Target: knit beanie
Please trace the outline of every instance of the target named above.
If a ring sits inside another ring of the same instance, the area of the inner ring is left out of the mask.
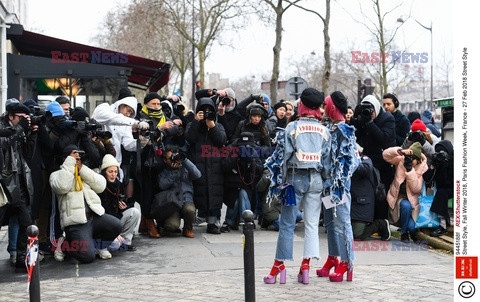
[[[409,113],[408,113],[407,117],[411,124],[417,119],[421,119],[421,117],[420,113],[416,112],[417,111],[413,111]]]
[[[118,100],[120,100],[126,97],[134,96],[131,91],[128,87],[124,87],[120,89],[119,94]]]
[[[232,88],[226,88],[224,89],[227,94],[227,97],[229,97],[233,99],[234,101],[236,98],[235,93]]]
[[[336,105],[335,105],[333,100],[331,96],[327,96],[325,99],[325,105],[326,103],[325,110],[325,115],[334,121],[341,121],[345,120],[344,115]]]
[[[63,110],[59,103],[55,101],[52,101],[51,103],[46,106],[45,110],[51,112],[53,118],[54,117],[59,116],[63,116],[65,115]]]
[[[85,118],[89,118],[90,117],[88,113],[84,108],[80,107],[75,107],[72,114],[71,115],[71,119],[77,121],[85,121]]]
[[[413,157],[420,161],[422,160],[422,147],[420,143],[419,142],[415,142],[408,148],[413,151]]]
[[[275,111],[281,107],[285,108],[286,111],[287,107],[285,103],[284,102],[280,102],[276,104],[275,104],[273,108],[274,110]]]
[[[154,92],[151,92],[147,94],[144,99],[144,102],[145,106],[149,102],[154,99],[158,99],[160,102],[162,99],[162,98],[158,93]]]
[[[100,170],[103,170],[111,166],[115,166],[119,168],[117,169],[120,169],[120,165],[113,155],[109,154],[107,154],[103,157],[102,164]]]
[[[411,132],[419,130],[423,132],[427,131],[426,125],[419,119],[417,119],[412,123],[411,128]]]

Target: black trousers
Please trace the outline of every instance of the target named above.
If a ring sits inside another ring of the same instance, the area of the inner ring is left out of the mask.
[[[121,221],[117,218],[111,215],[107,214],[100,216],[92,213],[85,224],[81,224],[65,227],[66,239],[62,246],[62,250],[67,252],[81,263],[89,263],[94,261],[96,249],[102,249],[107,248],[116,237],[121,233],[122,227]]]

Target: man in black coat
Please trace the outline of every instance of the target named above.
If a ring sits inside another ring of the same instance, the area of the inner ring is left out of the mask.
[[[220,234],[220,218],[224,192],[223,183],[222,157],[220,151],[226,142],[227,137],[223,126],[216,121],[215,104],[211,98],[200,98],[197,104],[195,118],[187,127],[185,131],[185,137],[190,146],[189,155],[189,159],[195,164],[202,174],[201,178],[194,181],[194,201],[196,208],[206,214],[207,218],[207,233]]]
[[[371,158],[374,166],[379,170],[382,182],[386,188],[389,188],[394,176],[395,169],[384,160],[382,154],[383,150],[396,145],[395,136],[395,120],[391,113],[384,111],[379,102],[373,95],[368,95],[362,101],[355,111],[353,123],[356,128],[357,143],[363,147],[363,154]],[[381,204],[376,204],[375,213],[375,218],[388,219],[388,205],[386,202]]]
[[[237,126],[243,119],[242,115],[238,112],[237,105],[237,101],[236,96],[232,88],[226,88],[222,90],[210,89],[206,89],[200,90],[195,93],[197,100],[203,97],[208,97],[213,100],[217,107],[217,121],[224,127],[227,137],[227,145],[232,143],[235,132]]]

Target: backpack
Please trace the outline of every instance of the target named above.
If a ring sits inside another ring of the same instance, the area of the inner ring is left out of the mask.
[[[375,202],[376,204],[385,202],[386,200],[386,190],[385,186],[381,181],[379,170],[377,168],[373,167],[373,175],[374,181],[372,184],[372,186],[374,190],[375,198]]]

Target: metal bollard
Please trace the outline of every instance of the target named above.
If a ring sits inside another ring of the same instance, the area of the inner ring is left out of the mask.
[[[29,287],[29,295],[30,301],[35,302],[40,301],[40,271],[38,255],[38,237],[39,231],[38,227],[34,225],[31,225],[27,227],[26,233],[29,238],[29,242],[28,246],[30,246],[31,239],[33,241],[33,248],[31,252],[36,255],[30,255],[30,257],[34,257],[35,261],[35,264],[31,273],[31,277],[29,276],[30,280]]]
[[[243,227],[244,241],[243,245],[244,253],[244,272],[245,294],[245,301],[250,302],[255,302],[255,275],[254,252],[254,216],[253,212],[249,210],[245,210],[242,214],[242,216],[245,222]]]

